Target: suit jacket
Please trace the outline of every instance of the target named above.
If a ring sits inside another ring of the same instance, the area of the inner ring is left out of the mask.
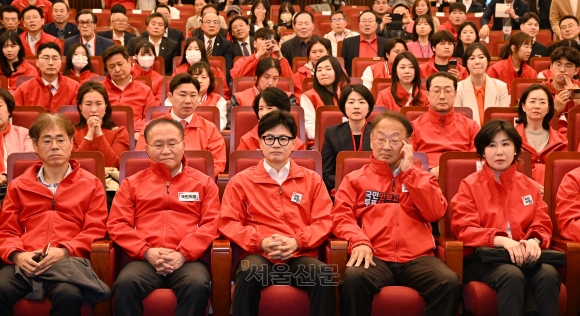
[[[111,46],[115,45],[113,41],[103,37],[96,35],[95,36],[95,56],[101,56],[106,49]],[[82,42],[80,35],[76,35],[67,39],[65,42],[64,55],[66,55],[70,46],[71,46],[75,43]]]
[[[113,30],[108,31],[98,32],[97,35],[111,40],[113,39]],[[136,37],[136,35],[132,33],[124,31],[124,44],[126,45],[129,43],[130,39]]]
[[[559,24],[561,18],[567,15],[573,15],[573,10],[571,6],[571,1],[567,0],[552,0],[552,5],[551,3],[549,14],[549,18],[552,29],[553,32],[559,36],[561,35],[560,31]],[[580,19],[580,3],[578,3],[576,10],[576,17]]]
[[[174,28],[169,27],[168,30],[168,38],[173,40],[173,41],[177,42],[178,46],[178,48],[181,48],[181,45],[184,39],[184,35],[182,31]],[[145,31],[141,34],[141,36],[146,37],[148,37],[148,33],[149,32]]]
[[[329,192],[335,188],[336,158],[339,152],[344,151],[353,151],[354,149],[349,123],[345,122],[334,126],[330,126],[325,129],[325,138],[321,152],[323,168],[323,179]],[[371,129],[368,123],[363,132],[362,149],[358,150],[370,151],[370,135]]]
[[[218,35],[215,38],[213,45],[213,51],[212,56],[221,56],[225,58],[226,64],[226,76],[227,84],[229,84],[231,78],[230,73],[231,68],[232,70],[234,57],[233,47],[232,43],[228,40]],[[197,37],[205,43],[205,39],[203,34]]]
[[[483,12],[483,5],[479,3],[476,1],[472,1],[472,2],[468,11],[466,12],[470,13]]]
[[[288,61],[292,66],[294,57],[308,57],[302,55],[301,42],[297,36],[293,38],[284,42],[281,47],[281,51],[283,55]],[[312,34],[312,39],[318,38],[324,41],[328,41],[330,47],[330,41],[321,37]]]
[[[21,28],[18,28],[17,30],[17,34],[19,35],[23,33],[25,30]],[[0,35],[4,34],[6,31],[6,29],[5,28],[1,28],[0,31]]]
[[[484,110],[490,107],[510,107],[510,98],[508,91],[507,84],[502,81],[492,78],[486,74],[485,89]],[[454,107],[468,107],[472,109],[473,115],[473,120],[480,126],[482,119],[479,114],[478,104],[472,82],[470,77],[467,78],[459,82],[457,86],[457,92],[455,100]]]
[[[160,44],[160,47],[158,56],[163,57],[165,64],[165,76],[171,76],[173,69],[173,58],[180,55],[180,48],[175,41],[165,37],[163,37]],[[143,41],[149,41],[149,37],[139,36],[130,39],[128,43],[124,43],[127,48],[130,56],[135,56],[135,47],[138,42]]]
[[[352,70],[352,61],[354,58],[359,56],[360,39],[360,35],[344,39],[342,47],[341,56],[344,60],[346,70],[349,76],[351,76]],[[384,46],[388,39],[377,35],[378,57],[385,57]]]
[[[481,26],[488,24],[491,19],[495,14],[495,8],[497,3],[504,3],[504,0],[492,0],[488,5],[480,21]],[[513,4],[512,4],[516,15],[521,18],[524,14],[530,12],[530,8],[528,3],[523,0],[514,0]],[[493,24],[491,30],[503,30],[503,22],[502,18],[494,19]],[[520,30],[520,24],[512,18],[512,30]]]
[[[233,45],[233,49],[234,57],[243,56],[244,56],[243,53],[242,48],[238,41],[236,40],[234,40]],[[250,36],[249,39],[249,44],[250,44],[248,48],[250,55],[253,54],[254,50],[254,38]]]
[[[79,34],[78,26],[74,24],[70,23],[67,22],[64,29],[64,38],[67,39]],[[55,23],[55,22],[49,24],[45,24],[43,27],[44,32],[58,38],[58,29]]]

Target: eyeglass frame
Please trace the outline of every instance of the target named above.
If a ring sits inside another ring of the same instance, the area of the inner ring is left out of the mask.
[[[184,141],[183,140],[175,143],[167,143],[165,142],[161,144],[148,144],[147,142],[147,146],[149,146],[153,148],[155,150],[160,152],[161,151],[166,147],[171,151],[177,149],[177,146],[182,143],[184,143]],[[158,146],[163,146],[161,147]]]
[[[268,146],[273,146],[278,140],[279,145],[283,147],[287,146],[290,142],[290,141],[296,139],[291,136],[284,135],[280,136],[265,135],[260,137],[264,143],[264,144]],[[267,138],[270,137],[274,139],[270,144],[266,141],[266,137]],[[288,142],[284,144],[282,144],[281,139],[283,138],[288,139]]]

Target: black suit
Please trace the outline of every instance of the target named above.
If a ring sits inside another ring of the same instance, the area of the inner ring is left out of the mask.
[[[17,30],[17,34],[19,35],[24,32],[24,29],[18,28]],[[1,28],[0,31],[0,35],[4,34],[6,31],[6,29],[5,28]]]
[[[234,40],[233,45],[234,58],[235,57],[241,56],[244,57],[242,48],[240,44],[237,40]],[[253,37],[249,37],[249,47],[247,47],[248,51],[250,55],[253,54],[254,48],[254,39]]]
[[[504,3],[504,0],[492,0],[488,5],[480,21],[481,26],[488,24],[491,19],[495,14],[495,8],[497,3]],[[530,8],[528,3],[523,0],[514,0],[513,4],[514,11],[516,15],[520,18],[526,13],[530,12]],[[493,24],[491,30],[503,30],[503,18],[494,18]],[[520,30],[520,25],[516,20],[512,19],[511,24],[512,26],[512,30]]]
[[[98,32],[97,35],[108,39],[113,40],[113,30],[108,31]],[[124,38],[124,44],[127,45],[131,38],[137,37],[136,36],[136,35],[132,33],[128,32],[125,31],[123,36]]]
[[[180,48],[176,42],[168,38],[163,37],[160,43],[159,52],[158,56],[163,57],[165,64],[165,76],[171,76],[173,69],[173,58],[180,55]],[[130,56],[135,55],[135,47],[138,42],[143,41],[149,41],[149,37],[141,36],[132,38],[125,46],[127,47]]]
[[[466,12],[471,13],[483,12],[483,5],[474,0],[473,0],[468,11]]]
[[[308,57],[304,55],[302,55],[301,40],[297,36],[283,43],[281,47],[281,51],[283,55],[288,61],[292,65],[294,57]],[[326,39],[312,34],[311,40],[316,38],[324,40],[329,42],[330,47],[330,42]]]
[[[168,38],[173,40],[173,41],[177,42],[179,48],[181,48],[181,45],[184,39],[184,35],[182,31],[170,27],[169,29],[168,27]],[[145,30],[141,35],[141,36],[146,37],[148,37],[148,32]]]
[[[95,35],[95,56],[101,56],[106,49],[111,46],[115,45],[113,41],[102,37],[97,35]],[[82,42],[80,35],[76,35],[76,36],[71,37],[65,41],[64,50],[64,54],[66,55],[70,46],[71,46],[75,43],[79,43]]]
[[[226,76],[227,84],[229,84],[231,76],[230,75],[230,70],[232,69],[234,56],[233,47],[232,43],[228,40],[218,35],[214,38],[212,54],[214,56],[221,56],[225,58],[226,66]],[[205,46],[206,45],[206,41],[203,34],[197,37],[202,40]]]
[[[353,151],[354,149],[349,123],[346,122],[333,126],[326,127],[323,146],[321,151],[323,168],[323,179],[329,192],[335,187],[336,159],[337,156],[340,151]],[[371,129],[368,123],[364,130],[362,143],[362,151],[370,151],[370,133]]]
[[[79,35],[79,33],[78,26],[67,22],[64,29],[64,39],[67,39],[74,36]],[[59,31],[54,21],[53,23],[47,24],[43,26],[43,28],[44,32],[58,38],[58,31]]]
[[[341,56],[344,60],[346,70],[349,76],[351,76],[352,68],[352,61],[354,57],[359,57],[360,39],[360,35],[344,39],[342,47]],[[377,57],[385,57],[384,46],[388,39],[377,35],[377,44],[378,52]]]

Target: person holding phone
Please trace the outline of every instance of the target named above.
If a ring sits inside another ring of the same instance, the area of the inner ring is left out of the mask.
[[[526,0],[491,0],[488,4],[480,21],[481,28],[479,34],[481,40],[485,40],[489,35],[490,29],[488,25],[493,17],[493,24],[491,30],[495,30],[502,31],[506,23],[505,19],[509,19],[509,24],[512,30],[520,30],[520,18],[526,13],[530,12],[530,6]],[[503,12],[509,16],[505,18],[500,18],[495,16],[497,11],[495,7],[499,4],[506,4],[509,6]]]
[[[537,78],[537,74],[536,70],[529,66],[527,62],[531,53],[531,47],[533,43],[533,38],[527,34],[522,32],[518,32],[510,38],[509,42],[501,49],[500,54],[501,60],[489,68],[488,67],[487,73],[490,77],[498,79],[504,82],[508,85],[508,91],[511,95],[511,83],[515,79],[532,79]]]
[[[465,79],[468,75],[467,70],[462,66],[457,64],[457,60],[451,58],[455,47],[455,40],[450,31],[437,31],[430,39],[431,46],[434,51],[434,56],[430,58],[430,60],[420,66],[421,78],[426,79],[433,74],[440,72],[449,72],[458,79]]]
[[[381,36],[387,39],[395,38],[399,38],[405,40],[412,40],[412,35],[407,32],[407,26],[411,21],[409,7],[404,3],[397,3],[393,8],[392,13],[388,15],[391,19],[391,21],[382,33]]]
[[[580,98],[574,98],[573,89],[580,89],[580,81],[573,78],[580,72],[580,53],[577,49],[569,47],[558,47],[550,56],[551,61],[550,70],[553,78],[544,83],[548,88],[554,100],[555,115],[559,116],[559,123],[560,127],[567,126],[567,116],[569,111],[580,104]]]

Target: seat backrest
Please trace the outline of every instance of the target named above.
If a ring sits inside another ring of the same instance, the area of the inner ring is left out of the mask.
[[[16,106],[12,113],[12,124],[18,126],[29,128],[32,124],[38,117],[41,113],[46,113],[46,109],[41,106]]]
[[[518,101],[521,97],[526,88],[527,88],[532,85],[537,83],[541,84],[546,80],[542,79],[516,79],[511,82],[510,87],[511,87],[510,91],[511,95],[511,106],[513,107],[518,106]]]
[[[101,56],[90,56],[90,59],[93,70],[93,72],[99,75],[100,76],[104,76],[105,74],[105,70],[104,63]]]
[[[530,67],[531,67],[537,71],[538,73],[544,70],[549,69],[549,67],[551,63],[551,58],[549,57],[534,57],[530,59],[529,63]]]
[[[379,92],[384,90],[391,89],[392,83],[392,78],[375,78],[372,83],[372,84],[371,92],[376,99],[379,93]]]
[[[255,77],[238,77],[233,79],[232,84],[232,94],[246,90],[252,88],[256,83]],[[279,77],[279,81],[278,82],[277,87],[283,91],[287,92],[294,93],[294,84],[292,78],[283,77]]]
[[[377,63],[384,62],[384,58],[380,57],[364,58],[366,57],[355,57],[352,61],[352,77],[362,77],[362,75],[365,69],[369,66],[373,65]]]
[[[261,159],[263,159],[263,155],[261,151],[257,150],[253,150],[245,151],[237,150],[230,153],[229,164],[230,162],[229,171],[229,179],[236,175],[235,174],[253,166],[256,166]],[[322,158],[319,151],[303,150],[301,151],[293,151],[290,157],[291,157],[294,162],[301,166],[314,171],[322,176]]]
[[[484,123],[486,123],[493,119],[502,119],[506,120],[515,126],[516,125],[515,120],[518,116],[518,107],[490,107],[485,109],[484,116]]]
[[[301,57],[294,57],[292,64],[292,67],[293,73],[296,73],[299,68],[303,66],[308,62],[308,58],[307,57],[303,57],[299,56]]]
[[[105,189],[105,165],[102,153],[94,151],[86,151],[84,152],[71,152],[71,158],[77,161],[82,168],[96,176],[102,183]],[[8,158],[7,164],[8,168],[7,173],[8,182],[23,174],[25,170],[36,163],[41,161],[36,153],[13,153]]]
[[[441,155],[439,167],[439,182],[442,192],[448,203],[448,209],[445,216],[439,221],[439,229],[441,236],[448,237],[454,237],[451,228],[451,208],[450,204],[451,200],[457,193],[462,180],[478,170],[478,166],[482,166],[485,162],[485,158],[479,158],[475,152],[446,152]],[[531,157],[528,152],[522,152],[518,158],[518,171],[523,173],[527,176],[531,178],[531,172],[532,168]]]
[[[149,87],[151,90],[152,88],[152,81],[150,77],[144,76],[137,76],[136,78],[135,76],[135,81],[141,82],[142,83]]]
[[[119,174],[119,180],[122,181],[125,177],[129,177],[137,173],[150,167],[150,159],[145,151],[133,151],[129,152],[123,152],[120,157]],[[185,154],[187,161],[187,165],[213,178],[214,174],[213,157],[210,151],[203,150],[186,150]]]
[[[198,106],[195,111],[197,115],[209,121],[214,123],[219,130],[220,124],[220,118],[219,109],[214,106]],[[146,109],[146,122],[164,116],[167,112],[171,111],[171,107],[161,106],[152,106]]]
[[[549,154],[545,166],[545,182],[544,201],[547,203],[550,216],[552,220],[553,228],[552,236],[556,238],[560,236],[559,228],[555,212],[557,205],[557,193],[563,178],[566,174],[580,166],[580,153],[576,152],[554,152]]]
[[[224,75],[226,74],[226,62],[224,57],[222,56],[210,56],[208,57],[210,66],[216,67],[217,68],[221,70]]]
[[[4,89],[8,90],[9,86],[8,88],[8,79],[4,76],[0,76],[0,87]]]
[[[574,152],[578,151],[578,146],[580,142],[580,108],[576,107],[569,110],[568,116],[567,123],[568,121],[567,131],[568,147],[568,151]]]
[[[164,115],[168,112],[171,111],[171,107],[161,106],[151,106],[147,108],[146,113],[146,122],[148,122],[153,119],[160,117]]]
[[[492,56],[499,56],[501,51],[504,46],[508,44],[508,41],[503,40],[497,41],[491,41],[491,35],[490,37],[490,43],[494,43],[492,45]]]

